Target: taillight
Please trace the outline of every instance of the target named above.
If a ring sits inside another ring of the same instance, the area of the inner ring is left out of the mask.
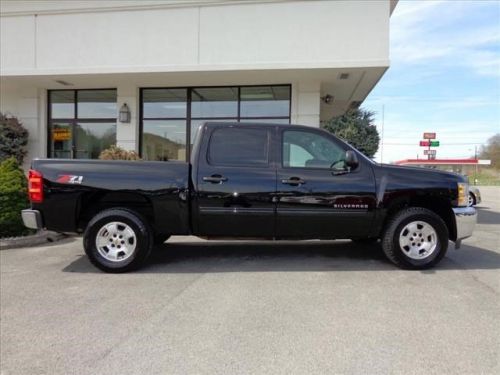
[[[43,202],[43,175],[39,172],[34,170],[30,170],[28,177],[28,190],[30,202],[39,203]]]

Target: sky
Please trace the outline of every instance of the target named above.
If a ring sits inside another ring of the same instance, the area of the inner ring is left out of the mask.
[[[423,0],[400,0],[391,18],[391,31],[390,52],[391,66],[364,102],[362,108],[375,112],[375,122],[381,136],[383,131],[383,142],[376,156],[377,161],[388,162],[416,157],[423,158],[423,148],[418,145],[423,132],[436,132],[441,145],[437,149],[437,158],[464,158],[474,156],[475,150],[495,133],[500,133],[500,0]]]

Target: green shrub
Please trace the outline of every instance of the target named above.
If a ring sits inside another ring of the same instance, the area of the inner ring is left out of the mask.
[[[28,140],[28,132],[19,121],[16,117],[4,115],[0,111],[0,162],[14,156],[19,164],[22,164],[25,156],[27,152],[26,147]]]
[[[27,180],[15,157],[12,157],[5,160],[0,163],[0,238],[5,237],[10,237],[24,235],[33,232],[24,226],[21,217],[21,210],[27,208],[29,205],[27,194]]]
[[[102,151],[99,156],[99,159],[104,160],[141,160],[138,154],[134,151],[128,151],[123,149],[115,145],[113,145],[108,148]]]

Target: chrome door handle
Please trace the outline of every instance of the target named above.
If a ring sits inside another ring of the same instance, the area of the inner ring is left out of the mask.
[[[306,181],[305,181],[299,177],[291,177],[288,179],[283,179],[281,180],[282,184],[286,184],[290,185],[295,186],[301,185],[306,183]]]
[[[219,183],[219,184],[228,180],[228,178],[220,175],[210,175],[212,176],[207,176],[203,177],[203,181],[213,183]]]

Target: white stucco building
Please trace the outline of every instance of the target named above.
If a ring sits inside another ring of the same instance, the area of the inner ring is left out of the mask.
[[[144,158],[153,160],[184,159],[189,156],[189,144],[198,123],[212,119],[235,121],[277,121],[319,126],[321,122],[360,104],[389,67],[389,18],[398,0],[334,1],[253,0],[233,0],[13,1],[3,0],[0,4],[0,72],[1,78],[0,111],[18,116],[30,132],[29,157],[94,157],[111,143],[140,152]],[[130,122],[121,122],[118,113],[125,103],[130,110]]]

